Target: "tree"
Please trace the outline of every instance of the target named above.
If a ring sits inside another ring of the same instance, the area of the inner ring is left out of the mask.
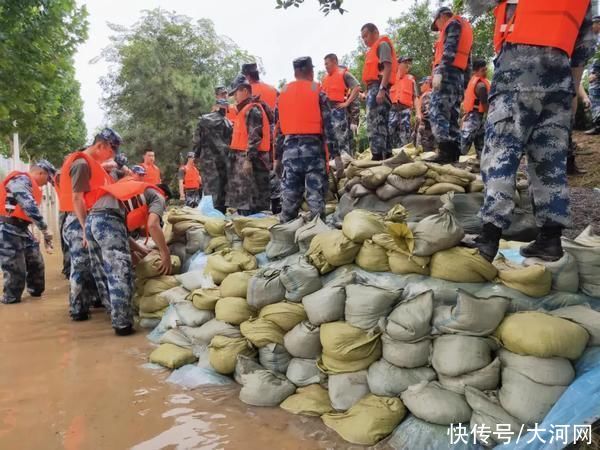
[[[346,11],[346,10],[342,8],[343,0],[319,0],[320,9],[326,16],[332,11],[336,11],[343,15]],[[276,9],[287,9],[292,6],[297,7],[304,3],[304,0],[276,0]]]
[[[241,63],[253,59],[228,38],[217,35],[212,22],[206,18],[194,22],[191,18],[156,9],[144,12],[138,22],[130,28],[110,25],[115,34],[111,37],[112,45],[103,52],[103,58],[116,67],[100,82],[105,91],[104,106],[114,127],[124,138],[124,147],[131,158],[139,158],[145,148],[152,147],[156,152],[158,161],[169,179],[175,172],[183,153],[191,150],[193,134],[199,116],[211,110],[214,100],[214,87],[220,84],[228,85],[239,69]]]

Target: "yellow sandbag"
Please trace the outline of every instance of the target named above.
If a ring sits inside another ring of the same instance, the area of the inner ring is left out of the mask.
[[[228,274],[243,271],[256,269],[257,265],[256,258],[252,255],[244,251],[228,250],[223,250],[208,256],[207,260],[207,264],[205,268],[205,273],[211,275],[216,284],[221,284],[222,282]]]
[[[234,373],[238,355],[243,355],[252,358],[256,357],[256,352],[248,340],[244,338],[234,338],[216,335],[211,341],[209,348],[209,362],[213,369],[219,373],[227,375]]]
[[[214,237],[210,240],[208,245],[205,249],[205,254],[210,254],[231,248],[231,243],[224,234],[223,236]]]
[[[202,310],[214,310],[217,303],[221,297],[220,292],[218,288],[201,288],[193,291],[187,296],[187,300],[191,301],[196,308]]]
[[[357,243],[361,243],[370,238],[375,234],[383,233],[385,230],[384,223],[381,215],[367,211],[367,210],[356,209],[347,214],[343,220],[342,231],[347,238]]]
[[[254,228],[258,228],[268,230],[270,227],[279,223],[279,219],[275,216],[270,216],[263,218],[258,218],[238,217],[233,219],[233,224],[235,231],[239,237],[243,237],[243,230],[247,227]]]
[[[188,229],[192,227],[196,227],[201,224],[200,223],[200,222],[193,220],[183,220],[176,223],[174,223],[172,228],[174,236],[181,236],[185,235]]]
[[[441,165],[433,163],[426,163],[428,168],[442,175],[449,175],[465,179],[470,181],[474,181],[476,179],[476,175],[468,171],[455,167],[451,164]]]
[[[385,272],[390,270],[387,253],[386,249],[378,245],[373,240],[367,239],[363,244],[356,258],[356,264],[363,269],[372,272]]]
[[[172,288],[181,285],[174,276],[163,276],[145,280],[140,280],[136,281],[141,285],[143,296],[149,297],[163,292]]]
[[[221,297],[239,297],[246,298],[249,279],[256,273],[255,269],[250,271],[238,272],[230,274],[224,279],[220,286],[220,291]]]
[[[399,246],[401,251],[407,251],[412,254],[414,250],[415,243],[415,239],[412,231],[406,223],[395,223],[387,221],[385,222],[388,232]],[[388,250],[396,251],[396,249],[388,248],[384,245],[383,246]]]
[[[337,201],[334,201],[327,203],[325,207],[325,212],[326,216],[327,216],[334,213],[336,211],[337,205]]]
[[[404,223],[408,217],[408,212],[404,206],[397,204],[392,207],[384,216],[384,222],[400,223]]]
[[[361,184],[368,189],[372,190],[377,188],[383,184],[386,180],[388,176],[392,173],[392,169],[388,167],[384,166],[379,166],[377,167],[369,168],[362,171],[360,175],[361,179]]]
[[[302,303],[280,302],[278,303],[271,304],[262,308],[259,314],[260,318],[271,321],[286,332],[289,331],[302,321],[307,320],[307,316]]]
[[[161,262],[160,255],[154,251],[150,253],[139,262],[135,268],[136,278],[140,280],[157,277],[160,276],[159,269]],[[170,275],[174,275],[179,273],[181,266],[179,257],[171,255],[172,270]]]
[[[450,192],[464,193],[465,189],[461,186],[452,183],[442,182],[438,182],[424,191],[424,195],[441,195]]]
[[[324,239],[319,239],[320,234],[315,236],[312,240],[308,249],[306,252],[306,256],[309,262],[313,265],[319,270],[320,274],[325,274],[334,270],[336,267],[328,263],[324,255],[322,243]]]
[[[381,233],[373,236],[372,239],[373,242],[378,245],[389,251],[402,252],[409,252],[408,248],[405,242],[399,239],[397,239],[392,235],[388,233]]]
[[[175,236],[173,229],[173,224],[169,223],[167,219],[167,217],[163,217],[164,221],[164,224],[162,229],[165,240],[167,244],[171,244],[174,240]]]
[[[161,319],[164,315],[168,308],[169,307],[165,307],[164,309],[149,313],[150,312],[146,312],[140,311],[139,316],[142,319]]]
[[[163,297],[159,294],[146,297],[141,297],[138,299],[140,312],[151,313],[163,310],[169,306],[169,301]]]
[[[435,253],[431,258],[430,267],[432,277],[443,279],[449,281],[468,283],[480,283],[494,280],[498,272],[494,266],[480,255],[478,250],[462,247],[455,247]]]
[[[149,362],[157,364],[170,369],[176,369],[184,365],[194,363],[198,360],[194,355],[191,349],[186,349],[170,343],[162,344],[152,352],[149,357]]]
[[[218,300],[215,306],[215,319],[235,325],[238,325],[245,321],[249,320],[254,315],[254,311],[247,302],[245,298],[231,297],[226,297]]]
[[[249,227],[245,227],[242,232],[243,238],[243,248],[248,252],[254,255],[265,251],[266,247],[270,240],[270,232],[266,229],[257,228]]]
[[[353,372],[365,369],[372,363],[381,357],[382,352],[380,336],[381,333],[369,333],[361,329],[352,326],[344,322],[329,322],[321,325],[320,332],[320,338],[323,349],[322,358],[318,364],[320,369],[327,373],[333,374]]]
[[[407,163],[397,167],[393,170],[393,174],[394,174],[406,179],[419,177],[424,175],[428,171],[428,167],[422,162],[415,162],[411,163]]]
[[[400,423],[406,415],[406,409],[399,397],[382,397],[369,394],[360,400],[345,412],[324,414],[322,418],[324,424],[335,431],[345,440],[352,443],[362,445],[374,445],[392,432]]]
[[[575,360],[579,358],[585,349],[590,335],[583,327],[568,320],[540,312],[527,311],[508,315],[501,323],[494,333],[504,347],[514,353],[544,358],[561,357]]]
[[[411,274],[430,275],[430,269],[429,265],[431,258],[427,257],[411,256],[404,252],[399,252],[391,251],[387,253],[389,266],[392,273],[399,274]]]
[[[313,384],[307,386],[298,388],[295,394],[289,397],[281,403],[280,407],[290,413],[309,416],[321,416],[324,414],[334,412],[334,410],[330,403],[328,391],[318,384]]]
[[[169,209],[168,220],[170,223],[175,224],[184,221],[195,221],[197,226],[198,223],[203,223],[206,217],[201,215],[198,210],[192,208],[186,207],[181,207],[177,208]]]
[[[494,265],[498,270],[498,278],[501,283],[520,292],[532,297],[543,297],[550,293],[552,285],[552,274],[544,265],[536,264],[527,267],[514,264],[501,256],[494,261]]]
[[[243,322],[240,326],[240,330],[243,336],[247,338],[254,346],[260,348],[272,343],[283,345],[284,331],[274,323],[268,320],[261,318],[255,318]]]
[[[212,237],[217,237],[225,235],[225,220],[223,219],[212,218],[208,218],[204,220],[204,227],[207,233]]]
[[[470,185],[471,181],[467,179],[458,177],[458,176],[448,174],[444,174],[439,177],[438,182],[441,183],[448,183],[460,186],[464,188],[465,188]]]
[[[306,254],[310,262],[319,269],[320,273],[324,274],[331,271],[337,267],[353,263],[357,254],[360,249],[360,244],[355,243],[346,237],[342,231],[338,230],[333,230],[321,233],[314,237]]]
[[[475,193],[484,191],[484,184],[482,180],[475,180],[470,183],[469,187],[468,192]]]

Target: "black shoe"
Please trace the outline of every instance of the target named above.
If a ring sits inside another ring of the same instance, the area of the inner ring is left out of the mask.
[[[130,335],[134,333],[133,327],[130,325],[125,327],[119,328],[114,328],[115,334],[118,336],[126,336]]]
[[[80,313],[71,315],[71,319],[74,321],[84,321],[89,320],[89,313],[87,312],[84,312]]]
[[[460,148],[458,144],[454,142],[450,141],[443,141],[439,143],[438,156],[434,159],[426,162],[430,162],[440,164],[451,164],[457,161],[460,155]]]
[[[528,245],[520,248],[520,254],[526,258],[538,258],[550,262],[557,261],[563,257],[563,252],[561,240],[562,227],[550,226],[546,227],[542,227],[535,241]]]
[[[567,174],[570,175],[583,175],[587,173],[588,172],[577,167],[574,154],[572,154],[567,157]]]
[[[594,127],[590,129],[585,131],[584,134],[589,135],[596,135],[600,134],[600,126],[594,126]]]
[[[29,292],[29,293],[31,297],[35,297],[38,298],[42,296],[43,292]]]
[[[490,262],[493,262],[498,252],[499,244],[502,234],[502,229],[490,223],[485,223],[483,226],[482,232],[475,241],[475,246],[479,251],[481,256]]]
[[[0,303],[5,304],[16,304],[21,303],[21,301],[20,299],[7,301],[5,298],[1,298],[3,299],[0,299]]]

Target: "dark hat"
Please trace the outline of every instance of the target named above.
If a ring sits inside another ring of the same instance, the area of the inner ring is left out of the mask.
[[[228,92],[229,96],[233,96],[238,89],[243,86],[251,87],[250,86],[250,84],[244,75],[240,74],[239,73],[233,81],[230,87]]]
[[[50,182],[53,184],[53,179],[57,172],[57,170],[53,164],[48,161],[44,159],[42,159],[37,161],[34,165],[35,166],[46,171],[49,177]]]
[[[245,63],[247,64],[243,64],[241,68],[241,73],[245,75],[252,72],[256,72],[258,71],[257,64],[255,63]]]
[[[439,19],[441,15],[446,14],[452,15],[453,14],[452,10],[448,7],[443,6],[445,7],[440,7],[436,12],[434,16],[431,28],[432,31],[439,31],[435,23],[437,19]]]
[[[412,62],[413,60],[413,58],[408,56],[402,56],[398,58],[398,62],[401,63],[408,62]]]
[[[224,86],[217,86],[215,89],[215,95],[219,95],[223,93],[227,93],[227,88]]]
[[[100,133],[95,136],[95,142],[101,141],[108,142],[116,154],[119,150],[119,147],[123,141],[121,137],[117,132],[110,128],[104,128]]]
[[[128,160],[127,156],[123,153],[120,153],[116,155],[114,159],[117,164],[117,166],[119,169],[128,164]]]
[[[293,61],[293,68],[296,69],[303,69],[311,67],[311,68],[314,67],[311,57],[305,56],[307,57],[300,57],[294,60]]]
[[[134,174],[141,176],[145,176],[146,175],[146,171],[144,167],[140,165],[136,165],[132,167],[131,170]]]
[[[600,15],[595,15],[597,16],[593,16],[592,21],[593,23],[598,22],[600,22]]]
[[[195,153],[193,152],[188,152],[187,155],[188,160],[190,158],[195,158]]]

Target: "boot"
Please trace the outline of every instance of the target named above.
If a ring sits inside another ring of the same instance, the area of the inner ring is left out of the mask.
[[[600,125],[595,125],[594,127],[590,129],[585,131],[584,134],[589,135],[596,135],[600,134]]]
[[[587,173],[588,172],[577,167],[574,154],[571,154],[567,156],[567,175],[575,175],[573,176],[583,175]]]
[[[490,262],[492,262],[495,258],[499,248],[499,244],[502,234],[502,229],[490,223],[484,223],[483,225],[482,232],[475,241],[475,246],[479,251],[481,256]]]
[[[134,331],[132,326],[130,325],[125,327],[119,328],[114,328],[115,334],[118,336],[127,336],[133,334]]]
[[[528,258],[536,257],[549,262],[557,261],[562,258],[563,254],[562,244],[561,241],[562,227],[558,226],[545,226],[541,228],[535,241],[527,246],[521,247],[520,253],[523,257]]]
[[[439,147],[438,154],[436,158],[427,162],[430,162],[440,164],[450,164],[455,162],[456,153],[456,149],[458,149],[458,153],[460,156],[460,150],[459,146],[455,143],[451,141],[443,141],[439,143]]]

